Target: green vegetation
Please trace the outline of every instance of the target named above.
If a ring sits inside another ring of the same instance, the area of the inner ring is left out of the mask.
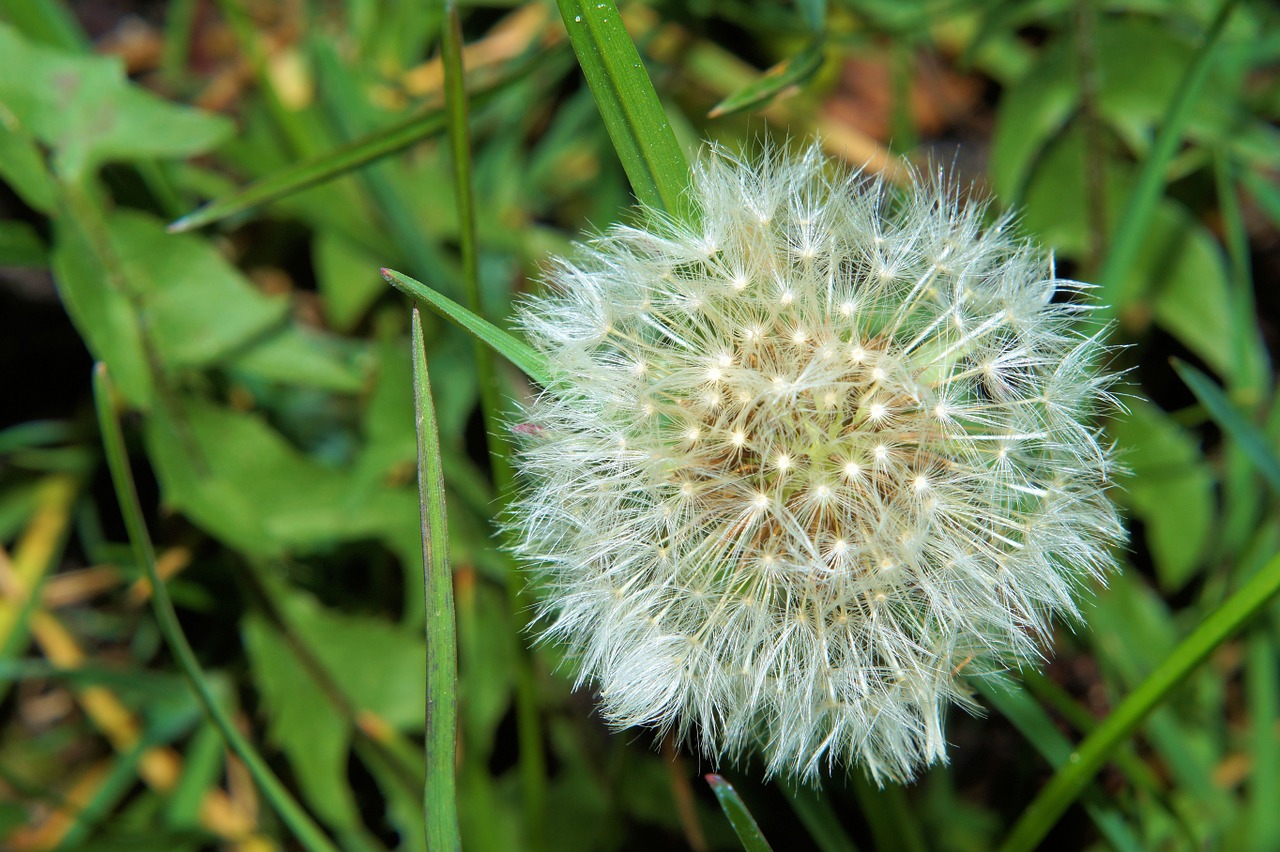
[[[921,0],[699,0],[695,2],[422,3],[235,0],[136,3],[136,18],[65,0],[0,0],[0,348],[5,358],[0,444],[0,846],[7,848],[302,848],[531,850],[654,848],[991,849],[1280,849],[1280,403],[1274,374],[1280,321],[1280,11],[1259,0]],[[897,179],[905,166],[955,165],[957,182],[1020,212],[1016,229],[1054,251],[1059,275],[1091,282],[1112,317],[1125,409],[1102,425],[1125,469],[1114,492],[1132,533],[1120,572],[1082,598],[1083,624],[1059,626],[1044,668],[972,684],[985,715],[949,714],[949,760],[906,787],[877,788],[854,766],[811,789],[763,779],[759,764],[711,767],[674,739],[606,729],[559,647],[534,641],[533,590],[506,548],[499,518],[514,489],[510,433],[549,367],[511,326],[513,299],[538,289],[548,259],[615,222],[635,222],[634,200],[684,220],[689,165],[707,140],[745,151],[765,138],[800,149],[816,136],[830,155]]]

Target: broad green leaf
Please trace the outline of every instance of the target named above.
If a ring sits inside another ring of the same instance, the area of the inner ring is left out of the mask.
[[[338,542],[362,538],[394,537],[405,525],[413,529],[417,503],[408,488],[387,488],[383,483],[364,483],[358,487],[348,471],[325,466],[304,456],[257,415],[232,411],[195,398],[167,407],[157,406],[147,421],[148,446],[165,502],[231,546],[256,554],[276,556],[289,551],[306,552]]]
[[[824,42],[819,38],[796,54],[764,71],[760,79],[735,92],[715,105],[708,113],[708,118],[717,118],[765,105],[789,88],[799,86],[811,78],[821,67],[826,56]]]
[[[1133,265],[1146,238],[1159,202],[1164,196],[1165,175],[1169,163],[1179,148],[1194,106],[1209,76],[1222,33],[1240,0],[1222,0],[1219,10],[1192,58],[1179,72],[1178,85],[1162,114],[1158,133],[1143,161],[1134,186],[1129,193],[1120,216],[1111,220],[1115,223],[1106,260],[1098,276],[1102,299],[1114,311],[1122,310],[1135,299],[1141,281],[1133,272]]]
[[[354,708],[375,713],[382,720],[399,730],[420,731],[424,726],[425,664],[425,644],[421,635],[384,619],[341,613],[322,605],[309,595],[293,593],[281,599],[284,618],[289,627],[315,656]],[[369,665],[370,660],[376,660],[378,665]]]
[[[990,171],[993,188],[997,197],[1009,204],[1023,198],[1037,159],[1053,137],[1061,131],[1076,109],[1080,95],[1078,75],[1071,73],[1068,53],[1065,44],[1055,44],[1042,52],[1032,70],[1007,89],[1001,98],[991,142]]]
[[[1130,272],[1130,295],[1135,302],[1148,304],[1156,321],[1214,369],[1229,376],[1238,357],[1229,280],[1223,254],[1212,234],[1177,201],[1162,198],[1157,204],[1141,242],[1136,246]],[[1047,147],[1025,191],[1023,226],[1062,256],[1082,257],[1087,249],[1089,228],[1085,168],[1086,159],[1082,134],[1073,128]],[[1131,166],[1107,157],[1093,166],[1103,170],[1107,222],[1117,222],[1134,179]],[[1260,342],[1252,335],[1242,351],[1250,371],[1265,357]]]
[[[50,260],[50,266],[64,306],[94,357],[107,364],[116,388],[132,405],[145,408],[150,405],[152,396],[152,378],[140,331],[138,313],[124,292],[125,282],[101,258],[101,248],[110,251],[110,244],[92,243],[73,221],[55,220],[54,245]]]
[[[1214,481],[1197,444],[1182,428],[1156,407],[1139,400],[1128,403],[1129,413],[1114,420],[1112,431],[1119,445],[1123,460],[1132,473],[1122,479],[1117,494],[1146,525],[1146,535],[1162,588],[1175,592],[1192,578],[1200,565],[1211,533],[1215,514]]]
[[[54,151],[55,172],[70,182],[79,183],[102,163],[157,157],[185,157],[210,150],[230,135],[233,126],[227,119],[170,103],[129,83],[119,58],[74,54],[32,43],[11,27],[0,22],[0,108],[9,113],[24,130]]]
[[[312,256],[322,301],[322,308],[329,325],[339,332],[349,332],[360,320],[368,309],[385,290],[383,280],[378,272],[379,265],[373,253],[355,244],[341,232],[333,229],[326,229],[319,232],[312,241]]]
[[[266,381],[332,391],[338,393],[357,393],[365,384],[361,371],[352,363],[359,350],[337,339],[296,325],[289,325],[275,332],[231,359],[228,367]]]
[[[797,5],[806,24],[815,31],[820,31],[825,27],[827,10],[827,0],[797,0]]]
[[[28,222],[13,220],[0,220],[0,266],[23,267],[42,267],[48,264],[48,255],[46,247],[34,228]]]
[[[1164,20],[1153,17],[1121,17],[1099,16],[1097,34],[1098,73],[1103,83],[1099,88],[1097,102],[1098,113],[1138,152],[1145,152],[1170,103],[1178,91],[1180,79],[1195,57],[1197,45]],[[1204,83],[1188,105],[1187,132],[1202,141],[1225,135],[1235,123],[1235,93],[1218,66],[1209,69]]]
[[[206,366],[217,362],[284,321],[288,310],[287,299],[267,296],[255,287],[207,241],[191,235],[169,235],[161,221],[149,215],[121,209],[109,215],[108,227],[113,249],[119,259],[126,286],[139,295],[156,348],[166,366],[178,368]]]
[[[4,105],[0,102],[0,178],[30,207],[43,213],[53,213],[57,199],[57,188],[53,178],[48,172],[43,156],[33,139],[16,126],[17,120],[6,112]]]
[[[287,639],[263,617],[251,615],[243,620],[241,631],[256,686],[266,708],[268,737],[285,752],[307,801],[326,822],[333,826],[350,827],[359,824],[359,815],[347,778],[347,767],[353,727],[297,658]]]
[[[108,364],[119,387],[131,404],[147,407],[151,398],[152,369],[178,369],[211,365],[282,322],[288,309],[286,299],[267,297],[257,290],[207,242],[191,236],[169,236],[158,219],[137,211],[121,210],[99,219],[100,213],[80,206],[74,220],[69,215],[56,219],[52,265],[65,306],[93,353]],[[142,331],[145,327],[159,363],[149,363]]]

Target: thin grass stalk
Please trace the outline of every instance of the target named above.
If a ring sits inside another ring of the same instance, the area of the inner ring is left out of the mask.
[[[482,319],[484,314],[479,279],[479,250],[477,236],[468,104],[462,56],[462,38],[460,18],[455,0],[445,0],[445,24],[442,34],[441,52],[444,77],[446,128],[453,159],[464,292],[471,312]],[[545,835],[546,767],[537,703],[537,694],[530,654],[516,634],[511,637],[516,653],[516,708],[519,743],[519,772],[522,783],[526,838],[532,848],[540,848]],[[502,393],[491,349],[477,340],[474,346],[482,411],[499,512],[504,507],[514,488],[514,473],[511,461],[512,449],[502,417]],[[521,583],[514,576],[507,585],[508,604],[517,623],[523,622],[523,615],[528,609],[520,591]]]
[[[148,534],[129,463],[114,398],[114,392],[105,364],[99,362],[95,368],[93,382],[95,403],[105,454],[135,559],[143,568],[152,588],[151,599],[158,626],[171,652],[190,684],[206,715],[222,735],[227,745],[244,763],[262,794],[301,845],[310,852],[336,852],[336,848],[280,781],[222,707],[182,630],[165,584],[157,569],[154,550]]]
[[[1167,168],[1179,146],[1194,103],[1208,77],[1222,33],[1239,0],[1225,0],[1218,12],[1172,98],[1154,142],[1142,166],[1137,183],[1129,196],[1115,232],[1107,258],[1099,275],[1102,302],[1112,311],[1121,311],[1134,296],[1136,285],[1130,273],[1163,190]]]
[[[1115,749],[1136,731],[1137,727],[1217,648],[1274,598],[1280,590],[1280,554],[1271,558],[1254,576],[1212,613],[1082,742],[1024,812],[1000,848],[1002,852],[1028,852],[1038,847],[1057,821],[1111,756]]]

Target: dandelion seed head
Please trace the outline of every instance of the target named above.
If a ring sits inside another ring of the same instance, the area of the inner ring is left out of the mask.
[[[1075,298],[1081,285],[1056,279],[1050,258],[1011,236],[1004,220],[984,230],[982,205],[963,205],[941,179],[914,178],[904,190],[828,168],[816,147],[794,157],[770,151],[752,160],[715,150],[698,161],[692,191],[699,223],[614,228],[550,270],[548,293],[525,302],[520,320],[527,337],[547,360],[553,380],[521,417],[538,429],[519,433],[523,489],[508,519],[520,555],[536,572],[543,636],[568,648],[583,680],[599,687],[603,717],[619,728],[642,724],[690,738],[714,761],[760,755],[768,773],[810,780],[839,765],[860,765],[875,781],[904,780],[947,754],[942,719],[951,703],[971,704],[964,680],[1037,659],[1053,615],[1076,615],[1075,596],[1114,567],[1111,549],[1124,535],[1106,491],[1114,460],[1090,420],[1111,403],[1102,332]]]

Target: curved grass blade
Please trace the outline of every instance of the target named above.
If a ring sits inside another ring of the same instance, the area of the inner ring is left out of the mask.
[[[1061,816],[1110,757],[1117,746],[1130,736],[1150,713],[1165,700],[1178,685],[1221,644],[1271,601],[1280,590],[1280,558],[1280,553],[1270,559],[1254,576],[1213,612],[1082,742],[1024,812],[1000,848],[1004,852],[1028,852],[1038,847]]]
[[[461,845],[456,804],[457,672],[456,629],[452,587],[453,579],[448,557],[448,536],[443,475],[437,427],[419,310],[413,309],[412,340],[418,462],[418,475],[423,547],[426,615],[427,678],[426,713],[426,778],[424,797],[427,848],[434,850],[459,850]]]
[[[99,362],[95,368],[93,381],[95,405],[106,458],[136,561],[142,566],[152,587],[151,597],[158,626],[178,664],[187,678],[206,715],[220,732],[231,750],[243,761],[258,788],[302,846],[310,852],[338,852],[334,845],[283,785],[219,703],[208,680],[183,632],[164,582],[158,572],[155,555],[146,527],[129,463],[114,398],[114,392],[105,364]]]
[[[825,46],[822,39],[817,39],[801,51],[766,70],[759,79],[738,90],[715,105],[707,114],[707,118],[718,118],[766,104],[788,88],[800,85],[812,77],[820,68],[825,58]]]
[[[974,685],[983,695],[1052,766],[1059,767],[1070,759],[1071,745],[1067,738],[1059,731],[1043,708],[1023,691],[1008,691],[977,678]],[[1097,791],[1089,790],[1084,795],[1084,808],[1102,834],[1117,852],[1141,852],[1142,846],[1134,836],[1117,810],[1104,804],[1100,796],[1089,795]]]
[[[345,174],[442,132],[445,125],[444,111],[436,109],[344,145],[250,184],[222,198],[214,200],[170,224],[167,229],[172,233],[186,232],[253,209]]]
[[[720,805],[746,852],[771,852],[771,848],[747,807],[731,784],[717,773],[709,773],[704,776],[715,794]]]
[[[1200,370],[1174,357],[1171,364],[1182,380],[1205,407],[1216,423],[1237,442],[1240,448],[1253,463],[1275,494],[1280,495],[1280,458],[1271,448],[1262,432],[1236,409],[1222,389]]]
[[[690,213],[685,193],[690,177],[688,163],[677,141],[642,61],[613,0],[557,0],[572,45],[608,131],[637,198],[646,206],[685,219]]]
[[[338,177],[405,149],[421,141],[441,134],[446,129],[446,114],[444,108],[434,108],[357,139],[284,170],[254,182],[222,198],[214,200],[170,224],[168,230],[175,233],[192,230],[222,220]],[[539,58],[540,54],[516,62],[498,77],[470,94],[478,104],[496,94],[508,84],[521,78]]]
[[[1165,114],[1157,136],[1143,164],[1136,184],[1128,198],[1109,252],[1098,278],[1100,286],[1100,301],[1110,311],[1121,311],[1131,299],[1134,285],[1129,274],[1162,193],[1167,167],[1177,150],[1194,104],[1205,82],[1216,55],[1216,49],[1226,24],[1240,0],[1224,0],[1201,45],[1182,78]]]
[[[413,298],[423,302],[436,313],[460,326],[517,366],[533,381],[544,386],[551,384],[550,374],[544,357],[526,343],[416,280],[393,270],[383,268],[381,272],[384,278],[395,287]]]

